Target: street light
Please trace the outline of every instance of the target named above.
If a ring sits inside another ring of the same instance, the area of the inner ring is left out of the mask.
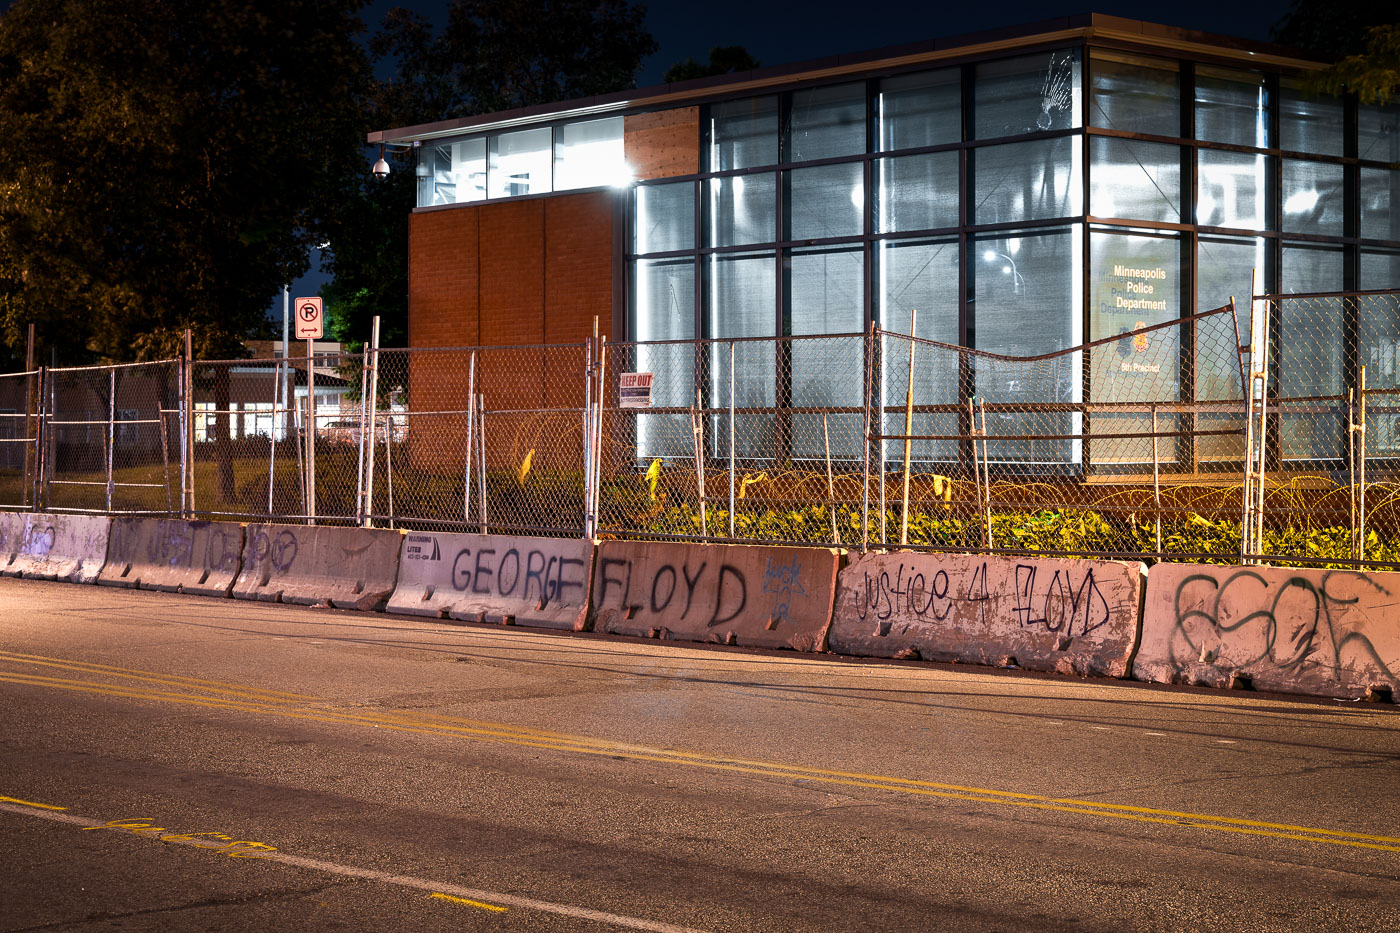
[[[1013,294],[1023,294],[1024,280],[1017,270],[1014,259],[1008,255],[988,248],[983,255],[983,259],[988,263],[995,263],[999,259],[1006,263],[1001,270],[1004,274],[1013,276]]]

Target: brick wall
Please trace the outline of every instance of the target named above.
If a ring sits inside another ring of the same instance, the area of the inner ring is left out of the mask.
[[[611,335],[613,298],[613,191],[595,191],[497,202],[413,214],[410,220],[409,341],[411,347],[518,347],[579,342],[592,335],[596,315],[600,334]],[[523,350],[483,354],[478,361],[478,389],[487,395],[488,408],[544,409],[582,406],[582,355],[546,354]],[[410,401],[415,412],[464,410],[467,393],[466,354],[409,354]],[[454,470],[461,469],[465,421],[462,417],[416,418],[418,424],[434,423],[432,444],[412,444],[410,455],[416,466]],[[535,455],[539,465],[544,448]]]

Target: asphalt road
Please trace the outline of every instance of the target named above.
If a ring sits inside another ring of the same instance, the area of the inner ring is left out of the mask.
[[[1400,712],[1393,708],[1068,679],[986,669],[828,658],[425,622],[400,618],[6,579],[0,581],[0,930],[1055,930],[1400,930]]]

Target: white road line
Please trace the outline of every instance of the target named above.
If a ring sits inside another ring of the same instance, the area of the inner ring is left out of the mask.
[[[691,928],[509,894],[465,887],[453,884],[294,856],[280,851],[259,852],[255,857],[263,861],[275,861],[292,866],[427,891],[431,894],[440,892],[468,899],[488,902],[594,921],[624,928],[662,933],[700,933]],[[88,828],[106,828],[110,824],[62,812],[0,801],[0,811]],[[157,837],[157,841],[208,849],[196,841],[176,838],[161,840]]]

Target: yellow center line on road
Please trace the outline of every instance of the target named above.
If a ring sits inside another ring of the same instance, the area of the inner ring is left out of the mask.
[[[57,806],[19,799],[19,798],[0,796],[0,802],[15,804],[52,811],[62,811],[68,809],[65,807]]]
[[[0,650],[0,662],[9,662],[64,669],[76,672],[118,677],[153,683],[200,688],[212,688],[218,692],[251,697],[261,697],[271,700],[316,700],[314,696],[270,690],[227,682],[186,677],[65,659],[15,653]]]
[[[509,908],[502,906],[488,903],[467,898],[459,897],[438,892],[435,892],[429,895],[429,899],[437,899],[479,908],[495,912],[507,912]]]
[[[542,731],[507,724],[465,720],[460,725],[446,717],[418,717],[398,711],[376,713],[251,702],[235,697],[208,696],[23,674],[0,674],[0,681],[103,695],[265,714],[306,721],[366,726],[407,733],[458,737],[542,749],[684,766],[709,770],[897,792],[913,795],[1093,816],[1377,850],[1400,852],[1400,837],[1378,835],[1155,808],[1031,794],[905,778],[806,767],[754,759],[721,757]]]

